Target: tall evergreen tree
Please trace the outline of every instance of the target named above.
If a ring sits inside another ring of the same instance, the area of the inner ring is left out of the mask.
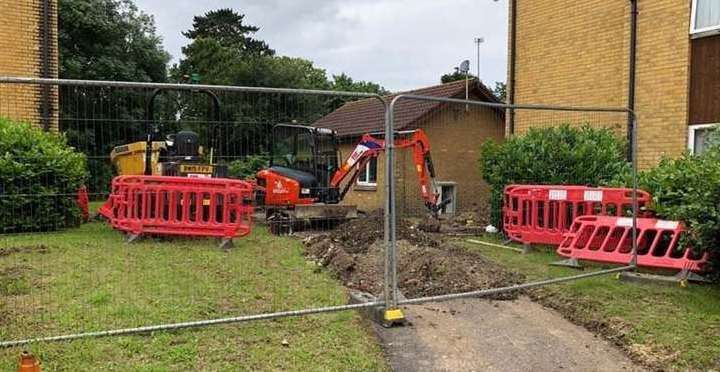
[[[234,49],[243,54],[270,56],[274,55],[275,51],[268,46],[266,42],[256,39],[251,36],[261,29],[256,26],[243,24],[245,15],[238,13],[231,9],[226,8],[210,11],[203,15],[194,17],[192,29],[184,32],[183,35],[194,41],[201,39],[211,39],[217,41],[221,46]]]

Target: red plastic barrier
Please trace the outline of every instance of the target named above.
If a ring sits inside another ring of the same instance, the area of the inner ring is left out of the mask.
[[[557,253],[565,257],[600,262],[620,264],[629,264],[632,257],[632,218],[626,217],[592,216],[581,216],[576,219],[570,232],[566,234],[563,241],[557,249]],[[682,236],[687,233],[682,224],[677,221],[669,221],[650,218],[637,218],[637,226],[638,266],[701,272],[708,260],[708,254],[699,255],[693,253],[692,249],[680,247],[679,243]]]
[[[81,212],[82,222],[89,222],[89,199],[87,190],[86,186],[82,185],[78,190],[77,195],[77,200],[76,200]]]
[[[230,238],[246,236],[250,233],[253,208],[250,204],[252,197],[252,186],[244,181],[219,178],[194,178],[158,176],[120,176],[113,179],[111,196],[99,211],[103,216],[107,217],[114,228],[137,236],[145,234]]]
[[[503,228],[506,234],[510,239],[527,244],[538,244],[559,245],[563,239],[563,234],[569,231],[576,217],[586,215],[599,215],[622,216],[632,212],[632,189],[624,188],[594,188],[583,186],[542,185],[510,185],[505,188],[503,211]],[[650,202],[650,194],[638,189],[638,206],[642,207]]]

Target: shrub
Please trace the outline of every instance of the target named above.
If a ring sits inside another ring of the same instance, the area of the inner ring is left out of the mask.
[[[492,222],[497,226],[501,226],[502,193],[505,186],[511,184],[553,184],[604,185],[629,169],[625,154],[626,142],[616,137],[611,130],[591,127],[587,125],[575,127],[565,124],[561,126],[549,128],[531,128],[525,135],[513,137],[501,143],[490,140],[481,145],[480,171],[483,177],[491,187]]]
[[[684,221],[691,230],[682,245],[692,247],[697,251],[720,251],[720,146],[715,146],[708,149],[700,155],[694,155],[686,154],[677,159],[663,159],[656,168],[639,173],[639,186],[652,194],[653,202],[650,208],[661,218]]]
[[[266,154],[262,154],[258,155],[249,155],[237,160],[230,162],[228,166],[228,172],[230,177],[242,179],[253,178],[259,170],[268,166],[269,164],[269,156]]]
[[[27,124],[0,118],[0,232],[47,231],[73,225],[79,222],[79,209],[76,203],[76,194],[78,189],[87,180],[86,160],[84,155],[76,152],[68,146],[65,138],[56,134],[44,132]]]

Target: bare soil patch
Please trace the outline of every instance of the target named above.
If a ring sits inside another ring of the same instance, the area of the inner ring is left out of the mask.
[[[545,287],[532,290],[527,292],[528,297],[533,301],[558,312],[566,319],[575,324],[583,327],[594,334],[599,335],[624,351],[633,361],[650,369],[660,371],[665,369],[664,367],[670,365],[677,356],[678,352],[671,350],[661,350],[648,345],[635,344],[631,341],[630,334],[633,330],[632,325],[617,317],[605,318],[598,316],[600,312],[592,301],[578,299],[563,293],[556,288]]]
[[[439,219],[432,218],[428,216],[419,222],[417,226],[420,230],[430,233],[441,233],[452,236],[480,235],[484,232],[486,227],[490,222],[490,213],[488,205],[479,206],[475,204],[470,210],[456,214],[450,217],[443,216]]]
[[[43,254],[49,252],[49,248],[45,245],[41,244],[40,245],[20,246],[0,247],[0,257],[8,256],[13,254],[24,253],[39,253]]]
[[[397,228],[398,248],[398,278],[400,290],[409,298],[453,293],[518,284],[524,281],[523,275],[507,270],[477,254],[456,246],[440,237],[423,232],[408,221],[400,220]],[[348,287],[376,295],[382,293],[384,268],[383,219],[380,213],[374,213],[366,218],[346,222],[333,231],[312,236],[305,238],[306,254],[321,265],[326,267]],[[493,297],[497,299],[515,299],[518,293],[506,293]]]
[[[30,289],[30,284],[26,274],[32,269],[30,267],[21,265],[9,266],[11,267],[0,268],[0,296],[15,296],[29,293]]]

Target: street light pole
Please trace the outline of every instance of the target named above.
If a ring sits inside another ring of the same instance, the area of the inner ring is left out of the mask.
[[[477,46],[477,74],[478,82],[480,79],[480,45],[485,41],[483,37],[477,37],[473,39]]]
[[[466,60],[462,61],[459,67],[459,72],[465,74],[466,95],[465,99],[468,100],[469,98],[469,81],[468,77],[470,66],[470,62],[469,60]],[[466,112],[470,108],[466,105]]]

